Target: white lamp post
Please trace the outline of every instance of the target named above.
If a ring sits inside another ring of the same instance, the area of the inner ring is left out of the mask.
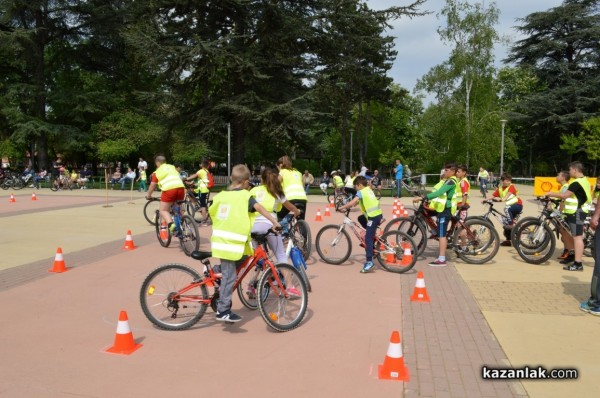
[[[507,120],[500,120],[502,126],[501,141],[501,152],[500,171],[500,176],[502,176],[503,172],[503,168],[504,148],[504,136],[505,126],[507,122]]]

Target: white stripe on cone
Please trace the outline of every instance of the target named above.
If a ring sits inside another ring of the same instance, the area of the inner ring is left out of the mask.
[[[416,282],[416,288],[426,288],[424,279],[420,278],[418,278]]]
[[[395,358],[402,358],[403,354],[402,352],[402,348],[400,343],[390,343],[388,347],[387,354],[388,357]]]
[[[118,323],[116,333],[119,334],[127,334],[131,333],[131,330],[128,321],[118,321]]]

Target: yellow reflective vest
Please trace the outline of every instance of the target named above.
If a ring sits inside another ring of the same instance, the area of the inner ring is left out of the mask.
[[[179,188],[183,188],[184,186],[179,173],[173,165],[168,164],[164,163],[154,172],[158,180],[158,184],[159,188],[163,191]]]
[[[587,213],[589,212],[591,201],[592,203],[591,188],[589,182],[586,177],[581,177],[574,180],[569,183],[569,188],[573,183],[578,182],[585,191],[586,195],[586,201],[581,207],[584,212]],[[569,198],[565,199],[564,214],[574,214],[579,206],[577,198],[574,194]]]
[[[371,188],[367,187],[360,190],[361,195],[361,199],[359,203],[361,210],[368,218],[377,216],[382,214],[380,204]]]
[[[503,199],[508,195],[509,195],[509,188],[514,185],[512,184],[508,184],[510,185],[504,188],[501,186],[498,187],[498,193],[500,198]],[[514,196],[509,200],[504,203],[506,206],[510,206],[518,202],[519,198],[518,199],[518,191],[515,186],[515,190],[517,193],[517,195],[512,195]]]
[[[307,198],[302,182],[302,176],[300,172],[296,170],[282,169],[278,173],[283,177],[282,186],[285,196],[287,200],[293,200],[295,199],[306,200]]]
[[[447,192],[442,195],[438,197],[432,199],[431,204],[432,208],[439,213],[443,212],[447,208],[448,200],[448,194]],[[456,195],[457,194],[453,193],[450,200],[450,208],[453,215],[456,211],[457,207],[457,199]],[[458,180],[455,176],[449,178],[454,181],[454,185],[455,193],[458,188],[460,191]],[[434,192],[443,186],[447,181],[441,180],[434,188]],[[442,184],[439,183],[442,182]]]
[[[213,229],[211,237],[211,248],[213,256],[217,258],[235,261],[240,260],[243,255],[251,255],[253,251],[250,245],[251,219],[248,209],[249,201],[251,195],[249,191],[245,190],[235,190],[231,191],[222,191],[214,197],[213,202],[209,209],[209,213],[213,224]]]

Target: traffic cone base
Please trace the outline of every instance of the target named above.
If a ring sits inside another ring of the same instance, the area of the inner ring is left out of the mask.
[[[62,249],[58,248],[56,253],[55,258],[53,265],[53,268],[49,270],[49,272],[60,273],[68,271],[65,264],[63,256]]]
[[[128,229],[125,242],[123,248],[125,250],[133,250],[137,248],[134,243],[132,237],[131,231],[129,230]]]
[[[113,346],[105,350],[105,352],[119,354],[128,355],[132,353],[141,347],[142,347],[142,344],[136,344],[134,340],[133,335],[129,326],[128,319],[126,311],[121,311],[119,317],[115,338]]]
[[[315,221],[322,221],[322,218],[321,213],[319,208],[317,211],[317,213],[315,219]]]
[[[386,380],[406,381],[410,381],[409,371],[404,362],[400,340],[400,336],[398,331],[394,331],[391,337],[384,363],[378,366],[378,378]]]
[[[401,265],[403,265],[407,266],[411,264],[413,260],[413,255],[410,246],[411,245],[407,242],[403,244],[404,251],[403,256],[401,261]]]
[[[411,297],[410,296],[410,301],[425,302],[431,302],[427,292],[424,279],[423,272],[419,270],[417,277],[415,288]]]

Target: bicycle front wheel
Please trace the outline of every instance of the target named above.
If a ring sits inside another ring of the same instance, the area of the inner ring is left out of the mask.
[[[164,247],[168,247],[170,245],[172,236],[170,229],[169,231],[166,221],[162,217],[159,210],[155,210],[155,218],[157,221],[155,227],[156,235],[160,245]]]
[[[350,237],[347,232],[337,225],[326,225],[318,232],[315,243],[317,251],[321,259],[327,263],[338,265],[346,261],[350,256],[352,248]]]
[[[410,236],[416,245],[417,249],[417,256],[421,256],[427,246],[427,234],[425,226],[413,216],[402,217],[391,220],[384,228],[384,233],[391,231],[398,231],[403,232]]]
[[[292,330],[299,326],[303,319],[307,310],[308,298],[307,288],[304,281],[296,268],[289,264],[281,263],[274,266],[283,287],[279,285],[271,267],[265,270],[262,274],[259,280],[257,293],[260,298],[257,302],[260,313],[263,318],[268,325],[275,330],[282,332]]]
[[[483,264],[494,258],[498,251],[500,242],[499,235],[491,223],[477,219],[467,219],[464,223],[459,224],[453,235],[452,240],[455,250],[460,258],[464,261],[471,264]]]
[[[191,216],[187,215],[183,215],[181,218],[180,245],[186,255],[190,256],[193,251],[197,251],[199,248],[200,242],[199,238],[198,225]]]
[[[374,245],[380,245],[378,254],[376,257],[381,266],[387,271],[397,273],[404,273],[412,269],[416,263],[417,259],[417,247],[413,239],[406,233],[399,231],[389,231],[376,241]]]
[[[143,211],[144,216],[147,221],[152,225],[157,225],[157,223],[156,212],[159,210],[160,202],[159,200],[149,200],[145,205]]]
[[[515,248],[519,256],[528,263],[533,264],[540,264],[546,262],[554,253],[556,245],[556,239],[552,231],[548,225],[536,219],[522,223],[519,229],[513,232],[514,236],[513,242],[515,243]]]
[[[168,330],[184,330],[196,324],[205,313],[210,301],[208,290],[204,284],[192,285],[200,281],[200,277],[196,271],[182,264],[170,263],[159,267],[153,271],[145,278],[140,291],[140,302],[143,312],[150,322],[160,328]]]

